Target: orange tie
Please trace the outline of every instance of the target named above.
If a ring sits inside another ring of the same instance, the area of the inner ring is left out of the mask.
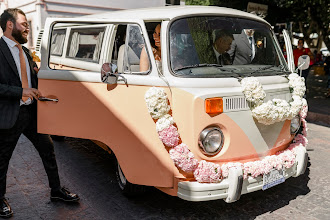
[[[21,71],[21,76],[22,88],[29,88],[28,81],[26,66],[25,58],[24,58],[22,46],[20,44],[16,44],[17,48],[18,46],[19,52],[20,63]],[[28,99],[28,97],[22,97],[22,99],[25,103]]]

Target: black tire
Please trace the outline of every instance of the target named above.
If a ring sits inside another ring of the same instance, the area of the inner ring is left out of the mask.
[[[117,160],[116,161],[116,178],[119,186],[121,190],[124,195],[129,197],[141,195],[145,193],[146,191],[146,186],[142,185],[133,184],[128,181],[125,176],[121,169],[121,168]]]
[[[54,141],[63,142],[65,138],[65,136],[63,136],[51,135],[52,140]]]

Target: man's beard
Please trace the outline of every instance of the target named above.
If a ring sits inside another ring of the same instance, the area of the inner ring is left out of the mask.
[[[16,27],[15,25],[12,32],[12,35],[17,42],[21,44],[25,44],[27,41],[26,37],[25,39],[21,31],[19,31]]]

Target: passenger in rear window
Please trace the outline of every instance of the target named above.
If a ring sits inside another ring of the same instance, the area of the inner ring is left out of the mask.
[[[158,70],[161,70],[161,45],[160,36],[161,28],[161,24],[158,24],[155,29],[153,35],[154,45],[152,45],[152,51],[154,55],[156,62],[156,63]],[[148,70],[149,70],[149,61],[147,53],[145,48],[141,50],[140,65],[140,72],[144,72]]]

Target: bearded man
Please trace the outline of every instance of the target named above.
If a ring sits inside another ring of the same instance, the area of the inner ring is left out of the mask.
[[[9,204],[5,197],[7,172],[10,159],[21,134],[24,134],[33,144],[40,156],[47,174],[51,190],[50,197],[52,201],[59,200],[71,202],[75,202],[79,200],[78,195],[70,193],[67,189],[61,187],[55,155],[53,143],[49,135],[37,133],[37,101],[41,94],[37,87],[37,75],[38,69],[32,58],[28,49],[21,45],[26,43],[29,30],[29,26],[25,14],[21,9],[6,9],[1,15],[0,20],[1,27],[3,31],[3,36],[0,40],[0,217],[11,217],[13,213]]]

